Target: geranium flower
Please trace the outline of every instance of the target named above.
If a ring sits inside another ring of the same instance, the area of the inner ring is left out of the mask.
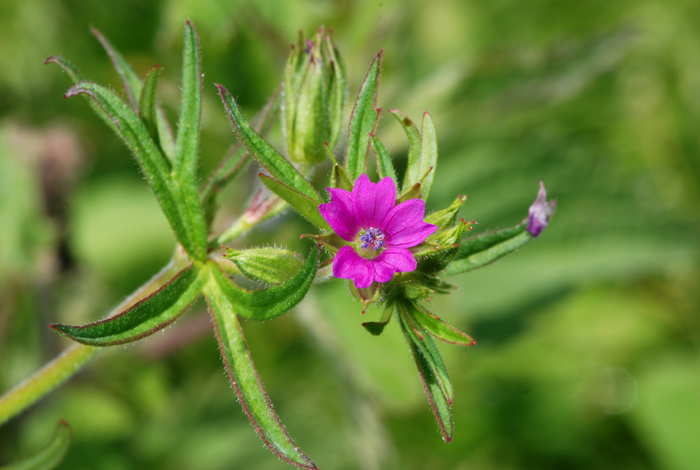
[[[417,266],[416,259],[408,248],[418,245],[437,230],[438,226],[424,222],[425,202],[420,199],[411,199],[396,206],[396,189],[394,181],[388,177],[383,179],[378,183],[371,183],[366,174],[362,174],[355,183],[352,192],[337,188],[327,188],[331,195],[331,202],[319,206],[320,213],[337,235],[351,244],[340,248],[333,261],[333,273],[336,278],[352,279],[358,289],[370,287],[375,281],[381,283],[390,281],[395,273],[414,271]]]
[[[546,190],[542,181],[539,182],[540,188],[537,197],[529,209],[527,230],[536,238],[545,229],[548,224],[549,219],[555,210],[556,202],[554,201],[547,201],[546,196]]]

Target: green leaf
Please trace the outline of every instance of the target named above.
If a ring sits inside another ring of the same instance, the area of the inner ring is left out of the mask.
[[[420,159],[421,155],[421,137],[418,129],[410,118],[400,110],[392,109],[388,112],[392,114],[403,128],[409,141],[408,158],[407,168],[404,177],[401,193],[419,182],[422,176],[421,171]]]
[[[429,402],[440,427],[445,442],[450,442],[453,437],[454,425],[450,407],[452,399],[451,393],[447,395],[445,388],[446,384],[450,387],[447,391],[451,391],[451,384],[440,355],[430,337],[426,335],[419,335],[417,331],[425,332],[418,326],[410,322],[409,318],[410,314],[404,305],[402,314],[399,316],[402,329],[410,348],[421,378]]]
[[[280,182],[263,174],[257,175],[265,185],[267,187],[281,198],[285,200],[291,206],[301,215],[322,230],[331,230],[331,228],[321,215],[319,209],[319,203],[300,193],[292,189]]]
[[[432,313],[423,308],[414,302],[413,307],[414,319],[430,334],[438,339],[448,343],[464,346],[471,346],[476,344],[476,341],[467,334],[460,331],[448,324]]]
[[[189,188],[185,190],[170,177],[169,164],[151,138],[144,124],[135,112],[111,91],[104,87],[90,82],[79,82],[66,92],[66,98],[85,93],[97,103],[100,115],[105,116],[113,122],[113,128],[133,152],[178,240],[193,259],[203,259],[206,255],[206,230],[197,194],[193,193],[197,204],[193,204]]]
[[[289,435],[278,417],[256,370],[237,317],[239,305],[227,293],[228,278],[217,268],[212,268],[212,279],[204,286],[204,291],[214,323],[217,337],[226,369],[243,410],[266,446],[281,459],[290,464],[309,469],[316,469],[315,464],[302,452]]]
[[[192,23],[188,20],[185,25],[182,73],[182,91],[180,113],[177,132],[174,165],[174,170],[177,177],[183,182],[195,184],[198,158],[199,131],[201,115],[202,85],[201,61],[197,33]]]
[[[72,439],[72,433],[70,427],[66,421],[62,420],[57,425],[53,436],[50,442],[42,449],[33,455],[21,460],[5,466],[0,467],[0,470],[50,470],[56,468],[64,458],[70,446]]]
[[[375,129],[379,119],[380,111],[376,108],[376,104],[381,66],[382,51],[380,51],[371,64],[358,93],[352,113],[349,125],[347,146],[345,156],[345,167],[353,182],[366,170],[366,162],[371,136]]]
[[[277,152],[270,144],[251,128],[231,94],[221,85],[217,85],[228,116],[237,135],[259,164],[284,185],[320,204],[324,202],[310,183],[298,172],[294,166]]]
[[[376,157],[377,165],[377,171],[380,177],[381,178],[390,177],[398,186],[398,178],[390,156],[385,147],[378,138],[372,135],[372,142]]]
[[[526,229],[527,224],[523,223],[515,226],[483,234],[463,240],[453,261],[446,269],[446,275],[461,274],[487,265],[512,252],[523,246],[534,238]]]
[[[216,264],[209,263],[210,280],[209,284],[216,283],[218,291],[227,297],[228,301],[234,308],[236,314],[245,318],[260,321],[272,319],[284,314],[301,301],[312,284],[317,270],[320,253],[320,246],[313,246],[305,264],[292,278],[282,284],[273,286],[263,290],[249,291],[243,289],[234,284]]]
[[[98,39],[107,53],[123,84],[127,96],[134,110],[139,109],[141,104],[135,101],[143,92],[142,87],[147,85],[142,83],[140,78],[123,56],[106,38],[99,30],[92,28],[91,31]],[[161,149],[169,160],[173,159],[175,146],[172,131],[164,113],[160,106],[156,106],[156,121],[159,139],[154,140],[159,144]]]
[[[424,112],[421,133],[421,138],[420,161],[418,175],[422,180],[422,198],[427,201],[433,182],[438,154],[437,139],[435,126],[431,116],[428,112]]]
[[[74,84],[78,84],[80,82],[86,82],[85,78],[74,65],[68,60],[59,56],[51,56],[45,60],[44,64],[54,63],[60,66],[65,73],[67,74]],[[86,96],[86,99],[89,105],[95,112],[115,133],[119,133],[119,131],[111,118],[105,114],[98,104],[93,100]]]
[[[300,255],[293,251],[287,249],[272,247],[261,247],[242,250],[226,248],[225,258],[232,261],[240,270],[242,274],[251,279],[264,282],[270,284],[280,284],[290,279],[303,265],[303,261]]]
[[[141,94],[142,83],[141,79],[122,55],[106,38],[99,30],[91,27],[91,32],[100,42],[107,53],[124,86],[126,94],[134,110],[138,109],[136,101]]]
[[[50,327],[78,342],[94,346],[107,346],[131,342],[152,334],[174,322],[199,297],[205,277],[201,270],[194,266],[190,265],[157,290],[134,305],[113,317],[83,326],[72,326],[53,323]]]
[[[161,70],[160,66],[156,65],[147,73],[139,100],[139,114],[147,129],[151,137],[154,142],[159,142],[159,136],[157,118],[157,103],[156,92]]]

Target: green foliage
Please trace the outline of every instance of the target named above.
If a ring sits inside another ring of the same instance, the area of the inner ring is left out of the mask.
[[[380,114],[376,104],[379,84],[382,56],[381,50],[370,65],[364,80],[357,95],[350,120],[344,165],[352,181],[356,180],[360,175],[366,171],[367,165],[366,159],[371,141],[371,135],[376,128]]]

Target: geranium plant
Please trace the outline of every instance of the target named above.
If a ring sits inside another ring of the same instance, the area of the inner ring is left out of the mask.
[[[107,51],[122,80],[126,96],[84,78],[66,58],[53,56],[45,62],[59,64],[74,82],[65,97],[84,96],[96,112],[128,146],[164,212],[177,241],[171,262],[102,321],[79,326],[54,324],[50,327],[77,343],[26,381],[0,398],[0,423],[4,423],[67,379],[104,347],[137,341],[176,321],[201,295],[206,299],[226,369],[243,409],[263,442],[282,460],[302,468],[317,468],[313,461],[303,453],[281,424],[251,359],[239,320],[269,320],[284,314],[301,301],[315,282],[343,278],[364,312],[371,303],[383,308],[381,319],[362,323],[369,333],[380,336],[392,316],[396,316],[414,358],[429,401],[447,443],[454,437],[450,407],[456,395],[433,337],[456,345],[475,345],[473,338],[449,325],[425,308],[423,299],[435,293],[449,293],[451,287],[444,278],[487,265],[537,237],[546,226],[555,204],[547,201],[543,184],[525,220],[509,228],[470,235],[475,223],[458,217],[466,198],[459,195],[447,209],[426,212],[426,203],[439,165],[436,132],[430,113],[423,114],[421,130],[399,110],[389,110],[406,133],[410,145],[405,173],[400,178],[389,155],[376,133],[381,111],[376,104],[382,58],[380,51],[372,62],[356,98],[349,123],[342,165],[331,152],[341,134],[346,91],[346,72],[330,33],[321,28],[311,41],[300,36],[289,57],[281,86],[251,124],[224,85],[216,85],[237,140],[216,171],[200,184],[198,160],[202,95],[202,75],[198,38],[193,24],[186,22],[180,116],[174,132],[156,98],[161,69],[155,65],[142,79],[99,32],[93,31]],[[300,236],[311,241],[306,257],[285,248],[261,247],[240,250],[225,247],[244,232],[290,207],[314,227]],[[241,217],[220,233],[211,233],[219,190],[240,175],[253,159],[264,169],[258,176],[270,192],[257,195]],[[38,456],[54,462],[68,446],[67,424],[61,423],[55,441]],[[307,176],[313,167],[329,159],[331,170],[326,192],[313,186]],[[286,151],[280,152],[264,138],[279,119],[285,135]],[[243,289],[232,277],[241,275],[261,283],[260,289]]]

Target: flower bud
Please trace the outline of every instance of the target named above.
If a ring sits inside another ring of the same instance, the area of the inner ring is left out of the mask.
[[[285,111],[283,117],[288,153],[291,160],[296,163],[309,166],[320,162],[326,158],[325,142],[332,150],[338,139],[346,90],[345,72],[329,31],[319,28],[314,41],[304,40],[301,31],[297,45],[293,45],[285,70],[284,101]]]

